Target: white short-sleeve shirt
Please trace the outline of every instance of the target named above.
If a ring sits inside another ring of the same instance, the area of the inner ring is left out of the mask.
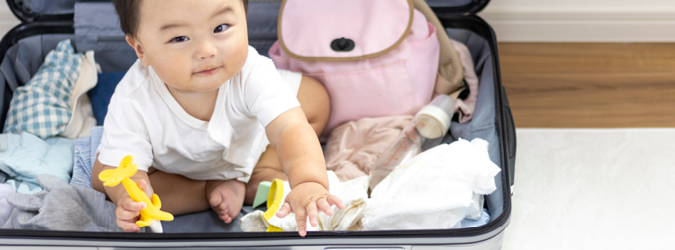
[[[241,71],[221,86],[218,91],[216,104],[210,121],[203,121],[188,115],[173,97],[162,80],[157,76],[152,66],[145,68],[139,60],[132,66],[118,85],[111,99],[104,124],[104,129],[100,149],[99,160],[103,165],[118,166],[125,155],[132,155],[140,170],[147,171],[150,166],[162,171],[182,175],[195,180],[234,179],[247,182],[254,166],[269,143],[265,133],[265,128],[271,121],[284,112],[299,105],[296,96],[301,75],[285,72],[283,79],[270,59],[258,54],[254,48],[249,47],[248,57]],[[298,83],[287,83],[284,79],[292,79]]]

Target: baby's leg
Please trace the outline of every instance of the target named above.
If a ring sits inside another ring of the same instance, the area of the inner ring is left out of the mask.
[[[206,198],[205,193],[206,181],[192,180],[180,175],[165,173],[151,168],[148,174],[150,185],[155,193],[159,196],[162,202],[162,206],[161,210],[177,215],[208,210],[210,207]],[[94,189],[105,194],[106,192],[103,187],[102,182],[97,178],[103,166],[97,159],[92,170],[92,171],[92,185]]]
[[[317,136],[321,134],[330,116],[330,98],[324,86],[319,82],[313,78],[306,76],[302,76],[301,84],[298,91],[297,98],[301,105],[302,110],[303,110],[308,121],[317,134]]]
[[[278,178],[285,181],[289,179],[283,171],[278,158],[276,150],[272,145],[268,145],[266,150],[261,156],[259,160],[253,170],[249,181],[246,185],[246,190],[244,204],[252,205],[256,195],[259,183],[263,181],[271,181]]]
[[[308,121],[315,131],[317,136],[321,134],[328,120],[330,113],[330,101],[329,96],[324,86],[316,80],[307,76],[303,76],[299,88],[297,97]],[[269,145],[266,150],[261,156],[253,171],[250,179],[246,186],[245,204],[253,204],[259,183],[263,181],[271,181],[277,178],[284,180],[288,179],[281,167],[275,148]]]
[[[237,217],[243,204],[245,188],[245,184],[236,180],[218,181],[213,181],[193,180],[181,175],[167,173],[152,168],[148,171],[148,175],[152,189],[160,198],[162,202],[162,206],[161,210],[177,215],[203,211],[213,208],[226,223],[230,223],[233,219]],[[92,185],[94,189],[102,193],[106,193],[101,182],[97,177],[101,171],[103,165],[96,159],[92,172]]]
[[[211,207],[225,223],[229,223],[238,216],[244,201],[246,184],[237,180],[211,180],[213,181],[208,181],[206,185],[207,197]]]
[[[206,198],[206,187],[207,181],[201,180],[193,180],[181,175],[168,173],[151,168],[149,172],[149,177],[155,192],[160,198],[162,202],[162,210],[177,215],[199,212],[208,210],[210,207]]]

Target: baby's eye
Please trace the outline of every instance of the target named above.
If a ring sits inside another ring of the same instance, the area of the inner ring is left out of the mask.
[[[218,26],[214,29],[214,33],[219,33],[224,31],[230,26],[226,24],[222,24]]]
[[[184,42],[189,40],[189,38],[185,36],[178,36],[180,37],[176,37],[172,38],[169,42],[171,43],[172,42]]]

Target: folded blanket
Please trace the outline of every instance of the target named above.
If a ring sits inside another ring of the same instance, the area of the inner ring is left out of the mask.
[[[3,132],[8,133],[14,133],[29,132],[43,139],[49,138],[57,135],[61,135],[71,139],[86,136],[90,128],[96,124],[89,99],[85,93],[95,85],[97,80],[97,69],[92,50],[84,54],[75,52],[70,40],[66,39],[58,43],[57,47],[47,54],[43,63],[36,74],[23,86],[17,88],[11,100]]]

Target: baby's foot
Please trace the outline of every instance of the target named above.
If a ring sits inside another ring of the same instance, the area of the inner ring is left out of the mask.
[[[245,183],[235,180],[213,180],[207,182],[206,190],[207,198],[211,207],[225,223],[230,223],[233,219],[237,217],[242,207],[245,196]]]

